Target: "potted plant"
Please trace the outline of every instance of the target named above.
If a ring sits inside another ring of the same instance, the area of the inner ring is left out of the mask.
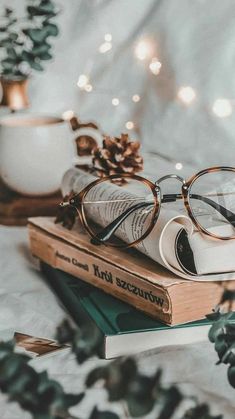
[[[25,15],[22,17],[18,17],[12,8],[5,7],[0,22],[0,78],[2,89],[2,98],[1,105],[7,106],[13,110],[18,110],[28,106],[28,100],[27,91],[28,79],[32,71],[43,71],[43,65],[44,61],[52,59],[52,55],[51,51],[52,47],[49,41],[50,37],[56,37],[59,31],[57,26],[53,20],[58,13],[56,5],[53,0],[26,0]]]

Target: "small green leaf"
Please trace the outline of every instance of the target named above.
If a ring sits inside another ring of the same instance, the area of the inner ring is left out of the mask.
[[[43,53],[45,54],[41,54],[40,57],[41,60],[48,60],[52,59],[52,55],[48,53]]]
[[[45,42],[46,43],[44,43],[40,45],[37,44],[32,48],[31,53],[32,54],[36,56],[46,53],[50,50],[51,46],[50,44],[49,46],[49,44]]]
[[[12,45],[12,40],[8,38],[5,38],[1,40],[0,43],[0,47],[11,47]]]
[[[80,403],[83,399],[85,395],[85,393],[81,393],[77,395],[75,394],[66,394],[64,397],[64,401],[63,406],[67,409],[71,407]]]
[[[227,350],[224,354],[221,360],[222,363],[227,364],[232,364],[230,365],[235,366],[235,343],[228,348],[228,344],[227,346]]]
[[[45,12],[43,13],[51,13],[55,11],[55,7],[54,3],[53,3],[50,1],[44,1],[42,0],[39,7],[41,7],[39,8]]]
[[[47,23],[44,27],[47,31],[48,36],[52,36],[56,37],[59,33],[59,30],[57,25],[51,23]]]
[[[219,335],[215,341],[215,350],[218,354],[220,361],[226,352],[228,348],[228,345],[225,340],[225,335]]]
[[[3,68],[4,69],[8,70],[13,68],[15,64],[15,62],[11,60],[5,59],[1,61],[1,64]]]
[[[5,17],[10,17],[12,15],[13,11],[11,8],[5,7]]]
[[[17,55],[15,49],[13,48],[8,47],[7,49],[7,53],[9,58],[15,61],[17,60]]]
[[[234,389],[235,387],[235,366],[230,366],[228,370],[228,380],[230,384]]]
[[[30,62],[29,63],[32,69],[39,71],[43,71],[43,68],[39,62],[32,61]]]
[[[33,42],[37,44],[41,44],[47,38],[48,34],[46,29],[44,28],[40,28],[42,29],[24,29],[23,32],[25,35],[29,36],[29,37]]]
[[[89,419],[119,419],[119,416],[115,413],[108,411],[99,411],[96,406],[91,413],[89,417]]]
[[[225,325],[225,322],[223,318],[214,323],[211,327],[208,334],[208,339],[209,337],[210,342],[214,343],[216,339],[219,335],[223,335],[225,331],[224,329]]]

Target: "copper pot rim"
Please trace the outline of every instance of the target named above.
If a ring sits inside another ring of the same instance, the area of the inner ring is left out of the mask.
[[[10,76],[4,75],[0,75],[0,82],[3,83],[9,84],[20,83],[24,83],[28,81],[30,77],[30,75],[21,76],[17,76],[9,75]]]

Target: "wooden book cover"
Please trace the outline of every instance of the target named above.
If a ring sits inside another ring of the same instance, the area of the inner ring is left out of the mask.
[[[95,246],[90,243],[90,238],[79,224],[71,232],[60,225],[54,223],[54,218],[46,217],[36,217],[29,219],[29,235],[32,254],[53,267],[69,273],[81,279],[130,304],[149,315],[171,325],[193,321],[204,318],[219,302],[225,287],[235,289],[235,281],[219,282],[201,282],[185,280],[171,273],[149,258],[134,249],[122,250],[115,249],[104,246]]]

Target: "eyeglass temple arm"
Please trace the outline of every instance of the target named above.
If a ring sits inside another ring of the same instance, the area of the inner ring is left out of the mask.
[[[146,207],[150,205],[153,205],[153,203],[145,202],[141,202],[129,208],[104,228],[101,231],[101,232],[96,235],[96,238],[92,238],[91,241],[92,244],[100,244],[100,242],[104,242],[108,240],[115,232],[119,227],[131,213],[139,209]]]
[[[212,207],[220,213],[230,224],[234,226],[235,222],[235,214],[221,205],[219,204],[207,197],[196,194],[189,194],[190,198],[199,200],[204,202]],[[182,194],[167,194],[162,196],[162,201],[160,202],[164,203],[169,202],[173,202],[177,200],[182,198]]]
[[[97,245],[110,239],[110,238],[115,232],[119,227],[131,213],[139,209],[153,205],[153,202],[142,202],[144,203],[139,203],[129,208],[125,211],[113,221],[109,224],[100,232],[96,236],[96,238],[91,238],[91,243]],[[190,198],[200,200],[206,203],[215,209],[234,227],[235,221],[235,214],[229,210],[228,210],[221,205],[206,197],[196,194],[190,194]],[[172,202],[176,201],[178,199],[182,199],[182,194],[165,194],[162,198],[161,203],[165,203]]]

